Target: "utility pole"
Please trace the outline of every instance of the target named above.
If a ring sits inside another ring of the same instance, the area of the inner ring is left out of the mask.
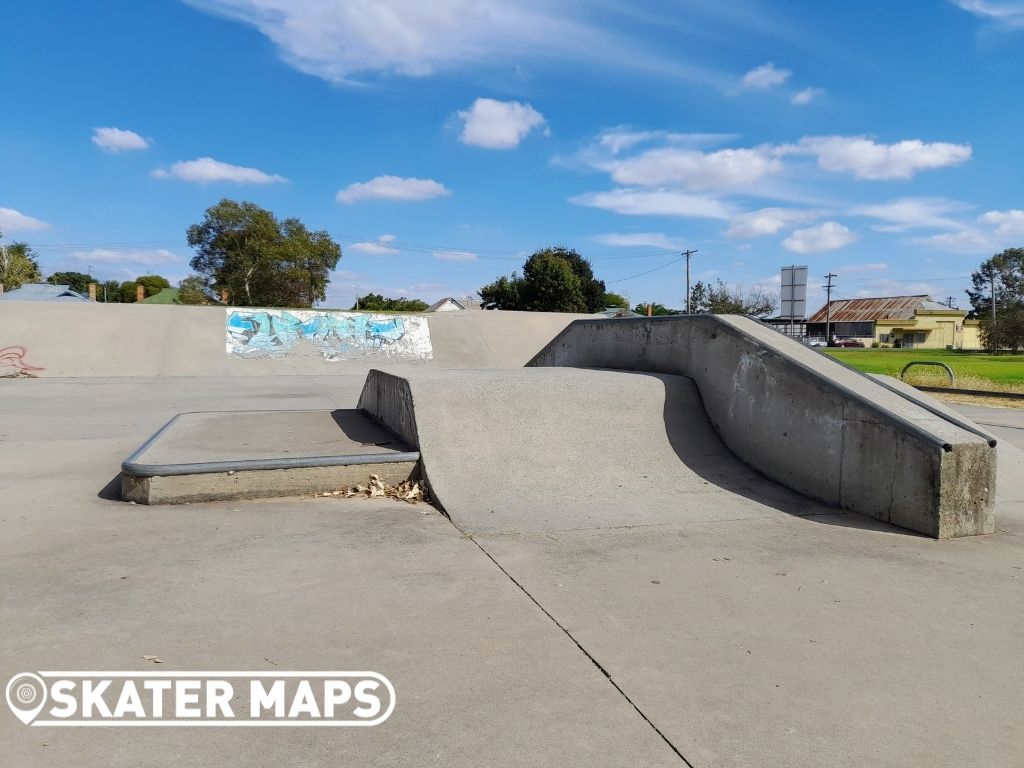
[[[952,296],[948,296],[946,302],[947,306],[951,309],[953,308],[953,303],[954,299]]]
[[[996,295],[994,281],[995,273],[994,266],[989,271],[991,298],[992,326],[991,337],[993,342],[992,347],[992,354],[996,354],[998,350],[998,344],[996,330]]]
[[[690,272],[690,261],[692,255],[698,252],[696,249],[688,249],[681,254],[686,258],[686,294],[685,298],[686,314],[691,314],[691,305]]]
[[[826,292],[827,290],[826,313],[826,346],[829,346],[831,341],[831,334],[830,327],[831,321],[830,317],[831,301],[832,279],[838,277],[838,275],[830,273],[825,276],[827,281]]]

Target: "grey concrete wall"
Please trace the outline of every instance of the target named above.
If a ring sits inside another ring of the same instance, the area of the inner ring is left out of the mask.
[[[520,367],[579,314],[472,311],[427,314],[434,358],[412,364],[382,358],[329,362],[315,355],[288,356],[272,359],[243,359],[225,352],[225,308],[132,304],[0,302],[0,348],[17,347],[25,349],[24,363],[41,369],[33,373],[40,377],[202,376],[298,374],[311,375],[364,373],[372,367]]]
[[[994,531],[996,452],[987,439],[826,356],[745,317],[704,315],[574,322],[527,365],[591,367],[683,374],[696,380],[709,418],[725,444],[750,466],[791,489],[833,505],[853,510],[938,539],[989,533]]]

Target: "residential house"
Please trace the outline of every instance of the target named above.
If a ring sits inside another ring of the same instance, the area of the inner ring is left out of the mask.
[[[841,339],[856,339],[870,346],[876,342],[881,346],[908,348],[926,348],[981,349],[978,320],[966,319],[967,312],[935,301],[928,295],[902,296],[835,300],[809,317],[807,323],[807,336],[825,338],[827,315],[831,325],[830,332],[833,337]]]
[[[0,293],[0,300],[23,301],[32,301],[89,302],[88,297],[71,290],[69,285],[58,285],[46,283],[26,283],[18,288]]]

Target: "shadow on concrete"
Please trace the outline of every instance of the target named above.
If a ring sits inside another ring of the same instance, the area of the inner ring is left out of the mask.
[[[785,513],[822,524],[917,536],[912,532],[860,514],[840,509],[802,495],[781,485],[745,463],[726,446],[711,423],[696,383],[688,377],[641,372],[635,372],[661,379],[665,387],[664,420],[667,437],[674,451],[686,466],[706,481],[722,489]]]
[[[97,497],[104,500],[113,501],[122,501],[121,494],[121,481],[122,475],[120,472],[112,479],[97,493]]]
[[[330,413],[335,422],[345,435],[355,443],[392,448],[399,451],[406,451],[413,450],[403,440],[386,428],[372,419],[363,411],[356,409],[337,409]]]

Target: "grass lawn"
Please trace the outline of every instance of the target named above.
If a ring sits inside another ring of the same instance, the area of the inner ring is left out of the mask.
[[[916,349],[912,350],[894,349],[855,349],[829,348],[823,351],[849,365],[865,372],[886,374],[898,377],[903,367],[911,361],[936,361],[945,363],[952,368],[958,380],[954,386],[970,387],[974,384],[971,380],[985,380],[1011,388],[1024,387],[1024,354],[1013,355],[1007,354],[994,355],[978,352],[965,352],[940,349]],[[940,377],[949,380],[939,368],[916,366],[907,374],[914,379],[924,376],[930,379]]]

